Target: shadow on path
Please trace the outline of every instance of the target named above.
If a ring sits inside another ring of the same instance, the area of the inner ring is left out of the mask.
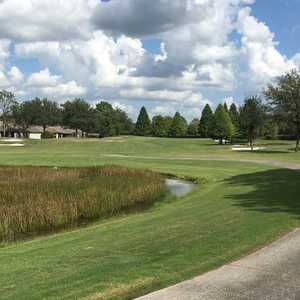
[[[267,213],[274,212],[284,212],[291,213],[298,216],[300,219],[300,172],[286,169],[274,169],[276,170],[271,170],[260,172],[235,176],[227,180],[226,183],[233,186],[241,186],[248,187],[249,192],[227,195],[227,198],[234,200],[234,205],[244,208],[244,209],[255,210]]]

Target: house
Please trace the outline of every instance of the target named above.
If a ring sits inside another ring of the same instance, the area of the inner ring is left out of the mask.
[[[76,130],[71,129],[59,126],[55,126],[53,127],[47,127],[46,131],[50,133],[54,134],[57,139],[59,138],[76,137]],[[77,132],[78,136],[81,136],[82,134],[82,132],[80,130]]]
[[[63,126],[53,126],[51,127],[47,127],[45,132],[46,132],[51,135],[57,139],[62,138],[72,137],[76,137],[76,130],[71,129],[62,127]],[[44,132],[44,130],[42,126],[32,126],[27,129],[29,139],[33,139],[38,140],[42,139],[42,135]],[[80,135],[81,137],[82,133],[80,130],[77,133],[79,137]]]
[[[40,140],[42,139],[43,127],[41,126],[32,126],[27,129],[28,138],[34,140]]]

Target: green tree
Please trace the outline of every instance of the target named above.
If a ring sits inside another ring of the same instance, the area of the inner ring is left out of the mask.
[[[12,119],[14,120],[15,124],[21,127],[24,135],[26,132],[29,126],[33,124],[31,110],[30,102],[26,101],[24,102],[15,104],[12,109]]]
[[[244,104],[241,109],[241,115],[240,113],[241,121],[241,125],[242,129],[245,133],[248,139],[249,144],[252,150],[253,150],[253,148],[254,142],[258,135],[261,129],[263,128],[265,115],[265,107],[264,107],[260,98],[256,96],[251,96],[253,97],[246,98]]]
[[[91,124],[93,121],[93,112],[91,107],[89,103],[82,99],[77,98],[72,101],[68,101],[63,104],[62,107],[63,108],[62,113],[62,119],[64,126],[68,127],[72,129],[76,130],[76,137],[78,134],[79,129],[83,132],[89,132],[93,126]]]
[[[136,124],[135,129],[135,134],[141,136],[149,136],[151,133],[151,122],[146,109],[145,107],[142,107],[139,114]]]
[[[219,139],[221,145],[222,144],[224,139],[229,139],[234,135],[235,131],[234,127],[231,121],[229,114],[225,111],[224,107],[221,103],[217,108],[215,112],[215,126],[214,132],[215,136]]]
[[[133,124],[132,122],[125,112],[118,108],[115,109],[110,103],[106,102],[101,102],[96,105],[95,114],[95,123],[96,129],[100,136],[101,137],[115,136],[122,135],[131,134],[133,130]]]
[[[214,115],[212,110],[209,104],[208,105],[207,103],[202,112],[202,114],[199,125],[199,133],[200,137],[204,138],[208,138],[213,137],[214,121]]]
[[[43,131],[45,132],[47,126],[53,126],[61,123],[61,111],[57,103],[49,100],[45,98],[43,99],[35,98],[35,99],[28,102],[27,111],[30,115],[28,117],[31,121],[31,125],[39,125],[43,127]]]
[[[171,126],[170,126],[168,135],[171,137],[182,137],[186,135],[188,126],[187,122],[184,117],[181,116],[179,112],[176,112],[176,113],[173,119]]]
[[[261,131],[261,134],[264,138],[269,139],[277,139],[279,134],[279,124],[277,123],[275,118],[273,114],[266,114],[264,124]]]
[[[45,98],[42,101],[42,113],[38,119],[38,124],[42,126],[45,133],[47,125],[48,126],[54,126],[62,123],[62,112],[57,102],[48,100],[49,99]]]
[[[229,114],[229,111],[228,106],[226,102],[224,102],[224,109],[227,114]]]
[[[199,130],[200,120],[198,119],[193,119],[190,123],[188,127],[187,134],[192,137],[196,137],[199,136]]]
[[[0,91],[0,120],[2,121],[3,125],[3,130],[4,136],[6,135],[6,131],[8,126],[9,120],[10,120],[13,108],[16,104],[16,100],[14,94],[8,91],[4,90]]]
[[[154,116],[152,120],[152,133],[154,136],[161,137],[166,137],[168,136],[168,132],[173,120],[172,118],[168,116],[164,117],[160,115],[156,116]]]
[[[229,110],[229,114],[232,122],[237,132],[239,131],[240,123],[240,115],[239,111],[237,107],[234,103],[232,103]]]
[[[296,144],[295,151],[298,152],[300,148],[300,73],[296,69],[278,78],[277,83],[275,84],[270,84],[264,92],[264,96],[265,95],[278,121],[284,120],[290,127],[293,131],[296,139]]]

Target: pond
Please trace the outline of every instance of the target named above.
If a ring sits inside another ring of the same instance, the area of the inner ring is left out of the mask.
[[[184,196],[190,192],[195,188],[196,184],[187,181],[175,179],[166,179],[166,185],[171,194],[175,196],[180,197]]]

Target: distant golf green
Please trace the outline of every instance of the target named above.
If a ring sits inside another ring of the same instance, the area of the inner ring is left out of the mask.
[[[187,139],[169,139],[125,137],[96,140],[56,140],[36,142],[26,142],[23,148],[0,148],[0,165],[84,166],[114,164],[153,170],[161,172],[197,178],[200,183],[190,194],[180,199],[170,198],[141,213],[126,214],[85,227],[0,248],[0,299],[130,299],[203,273],[249,253],[263,246],[299,225],[300,209],[299,195],[300,191],[300,172],[270,165],[266,162],[281,161],[282,165],[286,164],[293,165],[299,161],[300,156],[292,151],[294,143],[287,141],[268,142],[260,141],[267,149],[254,153],[245,153],[233,152],[230,146],[215,145],[211,140]],[[215,160],[223,159],[261,160],[264,164]]]

